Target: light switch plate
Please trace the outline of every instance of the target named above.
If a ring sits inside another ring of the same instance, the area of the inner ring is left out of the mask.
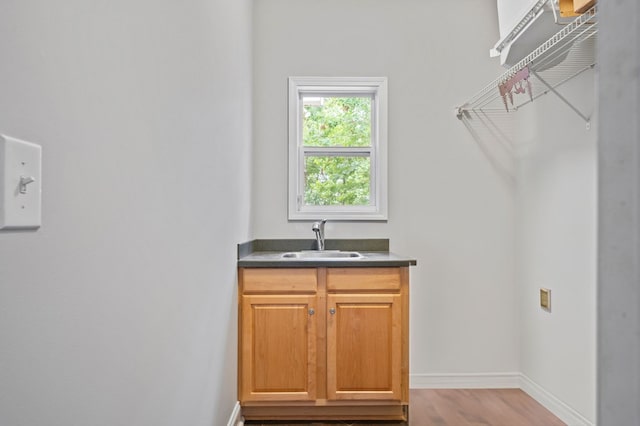
[[[41,146],[4,135],[0,135],[0,229],[34,229],[41,227]]]

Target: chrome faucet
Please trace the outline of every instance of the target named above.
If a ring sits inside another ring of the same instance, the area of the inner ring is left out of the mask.
[[[312,228],[315,234],[316,238],[317,246],[317,250],[325,250],[325,235],[324,226],[328,219],[324,219],[313,223]]]

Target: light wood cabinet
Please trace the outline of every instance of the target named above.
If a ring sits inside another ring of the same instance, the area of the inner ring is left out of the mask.
[[[309,312],[315,311],[315,296],[301,295],[248,295],[242,297],[242,317],[243,331],[241,335],[243,352],[241,357],[243,374],[242,381],[242,400],[265,401],[273,401],[282,400],[287,401],[316,400],[315,382],[316,356],[316,322]]]
[[[282,420],[306,419],[406,420],[408,407],[408,267],[364,268],[239,268],[239,367],[238,394],[245,419]]]
[[[387,295],[357,295],[345,294],[335,295],[328,295],[329,316],[327,323],[327,400],[401,400],[401,321],[400,296],[391,294]]]

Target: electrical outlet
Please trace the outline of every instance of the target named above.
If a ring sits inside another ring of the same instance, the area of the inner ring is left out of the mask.
[[[549,289],[544,288],[540,288],[540,306],[544,309],[548,311],[550,311],[551,303],[551,290]]]

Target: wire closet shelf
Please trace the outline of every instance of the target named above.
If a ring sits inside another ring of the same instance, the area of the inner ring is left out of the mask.
[[[571,22],[517,63],[474,95],[466,102],[455,109],[456,116],[465,122],[479,117],[486,125],[486,117],[502,116],[518,109],[551,91],[572,109],[589,125],[589,118],[560,94],[556,88],[580,74],[594,67],[596,63],[595,44],[597,29],[597,7],[595,6]],[[495,125],[495,119],[490,122]]]

